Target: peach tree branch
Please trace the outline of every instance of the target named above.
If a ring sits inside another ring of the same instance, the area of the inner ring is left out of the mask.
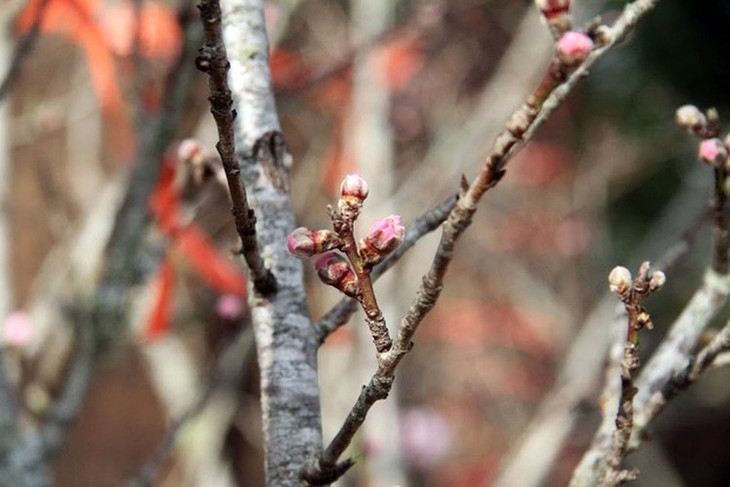
[[[219,139],[216,148],[221,158],[227,180],[232,203],[231,211],[234,217],[236,228],[241,241],[241,252],[249,268],[255,289],[264,296],[276,291],[276,281],[272,273],[267,268],[259,251],[256,235],[256,218],[254,210],[249,207],[247,194],[235,153],[234,129],[233,124],[237,114],[236,110],[232,109],[233,101],[228,84],[228,71],[230,66],[227,58],[226,49],[223,41],[220,3],[213,1],[201,1],[199,8],[204,30],[204,44],[196,61],[197,68],[209,75],[210,109],[216,123]]]
[[[425,276],[405,317],[401,320],[392,349],[378,355],[378,367],[369,384],[365,386],[340,430],[316,463],[309,464],[304,477],[312,483],[327,483],[346,471],[352,463],[350,459],[337,463],[338,459],[352,439],[372,405],[378,400],[386,398],[393,382],[395,370],[399,363],[412,347],[411,339],[425,316],[434,306],[442,290],[444,276],[452,259],[456,242],[471,223],[477,205],[484,193],[496,185],[503,176],[508,162],[587,73],[590,67],[633,28],[635,24],[657,4],[659,0],[636,0],[625,7],[623,12],[611,28],[593,29],[592,33],[599,43],[598,47],[585,49],[586,43],[580,38],[583,47],[579,57],[567,57],[565,50],[561,51],[561,38],[556,45],[558,53],[539,86],[510,117],[505,128],[497,137],[481,171],[468,187],[462,191],[455,206],[451,211],[444,225],[441,239],[429,270]]]

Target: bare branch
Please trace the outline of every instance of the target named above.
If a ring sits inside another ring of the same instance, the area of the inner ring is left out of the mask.
[[[209,75],[209,81],[211,112],[216,122],[219,138],[216,148],[220,155],[225,172],[232,201],[232,212],[241,242],[241,251],[250,270],[255,289],[264,296],[276,292],[276,281],[272,273],[267,268],[259,251],[256,235],[256,218],[254,210],[249,207],[245,185],[241,176],[239,164],[236,160],[233,123],[237,113],[232,107],[233,101],[227,80],[229,65],[222,35],[220,4],[216,1],[203,1],[198,5],[205,33],[205,42],[196,61],[197,68]]]

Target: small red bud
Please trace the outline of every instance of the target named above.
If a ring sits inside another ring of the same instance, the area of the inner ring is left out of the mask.
[[[373,265],[379,262],[396,248],[403,241],[405,233],[405,229],[400,223],[401,217],[397,215],[392,215],[376,222],[373,224],[364,238],[360,240],[359,251],[361,256],[368,265]]]
[[[360,292],[359,284],[356,276],[345,259],[335,252],[326,252],[319,257],[315,263],[315,269],[321,281],[326,284],[334,287],[351,297],[357,297]]]
[[[332,231],[324,230],[313,231],[304,227],[300,227],[291,232],[288,238],[288,250],[293,256],[304,259],[323,252],[339,247],[341,241]]]
[[[367,198],[369,191],[369,187],[365,180],[358,174],[350,174],[345,177],[341,184],[340,189],[341,197],[339,201],[339,210],[348,216],[356,216],[359,212],[363,202]]]
[[[728,152],[723,142],[719,139],[715,138],[706,139],[701,142],[699,148],[699,156],[702,161],[708,164],[715,165],[724,164],[728,156]]]
[[[546,19],[550,19],[568,12],[570,8],[570,0],[535,0],[535,4]]]
[[[562,63],[568,66],[573,66],[580,63],[587,58],[593,48],[594,44],[590,37],[582,33],[573,31],[569,31],[564,33],[558,41],[556,46],[558,57]]]

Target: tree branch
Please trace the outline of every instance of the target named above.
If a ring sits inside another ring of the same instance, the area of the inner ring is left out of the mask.
[[[241,242],[241,251],[250,270],[255,289],[264,296],[276,292],[276,281],[272,273],[267,268],[259,251],[256,236],[256,218],[254,210],[249,207],[245,186],[241,177],[239,164],[235,156],[235,148],[233,124],[237,114],[232,108],[233,102],[227,79],[229,65],[222,35],[220,4],[216,1],[203,1],[198,5],[205,34],[204,44],[196,61],[197,68],[208,74],[210,95],[211,110],[217,126],[219,138],[216,148],[221,158],[227,180],[232,202],[232,212]]]
[[[558,60],[554,60],[540,85],[510,117],[505,128],[497,137],[481,171],[459,198],[444,224],[442,236],[433,261],[418,290],[409,310],[400,323],[393,347],[388,351],[378,355],[378,368],[369,384],[365,386],[350,414],[335,438],[328,446],[317,463],[309,464],[304,477],[312,483],[330,482],[333,471],[341,469],[346,463],[335,463],[359,428],[371,406],[378,400],[388,396],[397,365],[412,347],[411,339],[425,316],[434,306],[442,290],[444,276],[452,259],[456,242],[471,223],[477,205],[484,193],[496,185],[504,175],[507,163],[565,98],[575,85],[587,74],[587,70],[636,24],[659,0],[638,0],[626,6],[622,14],[613,26],[607,30],[605,44],[597,48],[581,63],[575,68],[569,69]]]

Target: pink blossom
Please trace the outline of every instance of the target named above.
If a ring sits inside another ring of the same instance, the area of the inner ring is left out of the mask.
[[[699,157],[705,162],[712,164],[723,162],[727,157],[727,150],[723,142],[716,138],[703,140],[700,144],[699,151]]]
[[[233,294],[223,294],[218,299],[215,305],[215,311],[218,316],[225,319],[234,319],[240,317],[243,311],[243,303],[240,297]]]
[[[32,324],[26,312],[18,310],[13,312],[7,316],[3,328],[3,339],[5,344],[11,346],[21,348],[25,346],[30,342],[32,335]]]
[[[405,234],[405,229],[401,224],[401,217],[397,215],[392,215],[374,223],[371,227],[366,235],[360,242],[360,255],[369,264],[373,264],[378,262],[393,251],[403,241]]]
[[[577,64],[583,61],[589,54],[593,48],[594,44],[590,37],[582,33],[573,31],[570,31],[563,34],[557,42],[557,52],[560,59],[564,64],[569,66]]]
[[[404,455],[411,464],[422,469],[432,467],[445,457],[449,450],[451,445],[453,434],[451,426],[439,412],[426,406],[409,410],[404,415],[401,422],[401,439]]]

